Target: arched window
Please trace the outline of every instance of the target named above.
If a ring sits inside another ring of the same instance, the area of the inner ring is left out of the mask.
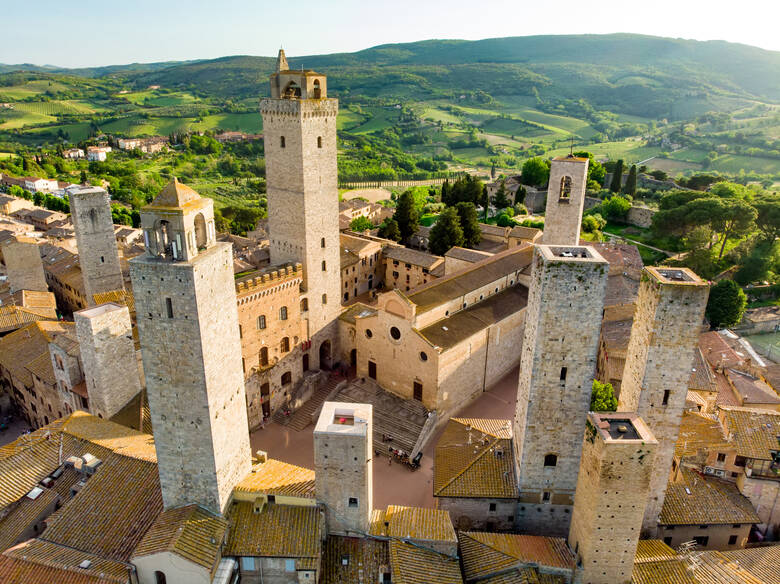
[[[313,95],[314,99],[320,99],[321,97],[321,91],[320,82],[318,79],[314,81],[313,86]]]
[[[308,311],[308,300],[307,298],[303,298],[300,303],[300,308],[301,312],[305,312]]]
[[[166,578],[165,574],[161,571],[156,571],[154,572],[155,580],[155,584],[166,584]]]
[[[261,330],[266,328],[266,319],[265,315],[259,315],[257,319],[257,330]]]
[[[555,467],[557,464],[557,455],[552,453],[550,454],[545,455],[544,460],[544,466],[547,467]]]
[[[280,146],[281,148],[285,148],[286,146],[286,141],[284,136],[281,136],[280,139]]]
[[[322,138],[323,137],[319,136],[317,138],[317,144],[318,148],[322,148]]]
[[[560,198],[564,199],[568,199],[570,197],[572,188],[572,179],[568,176],[564,176],[561,180],[560,194]]]
[[[283,374],[281,378],[281,385],[287,385],[291,383],[291,372],[288,371]]]
[[[202,213],[198,213],[195,217],[194,222],[195,235],[196,245],[199,250],[205,247],[207,243],[207,229],[205,219]]]
[[[290,342],[289,337],[283,337],[281,341],[281,347],[280,347],[282,352],[285,353],[290,351]]]
[[[267,366],[269,363],[269,354],[267,346],[260,349],[259,358],[260,366],[263,367]]]
[[[283,321],[287,320],[288,316],[287,306],[283,306],[280,308],[279,315],[279,319]]]

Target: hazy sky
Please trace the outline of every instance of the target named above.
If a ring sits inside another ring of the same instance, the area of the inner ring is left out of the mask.
[[[476,39],[524,35],[628,32],[703,40],[730,40],[780,52],[780,34],[776,31],[780,12],[779,0],[653,0],[642,2],[607,0],[399,0],[387,1],[365,0],[119,0],[38,1],[0,0],[3,35],[0,41],[0,63],[32,63],[74,67],[216,57],[240,54],[273,56],[282,44],[290,56],[354,51],[381,44],[440,38]]]

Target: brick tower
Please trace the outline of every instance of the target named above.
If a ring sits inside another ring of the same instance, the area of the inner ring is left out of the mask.
[[[71,193],[70,198],[71,215],[76,235],[80,264],[88,305],[94,306],[94,294],[124,289],[124,283],[120,265],[108,194],[104,189],[96,187],[85,187]]]
[[[538,245],[535,249],[525,324],[514,426],[515,461],[518,466],[520,501],[517,517],[520,528],[527,533],[564,536],[568,530],[579,465],[586,418],[589,408],[596,363],[604,298],[609,265],[593,248]]]
[[[583,569],[582,582],[590,584],[630,584],[633,565],[649,488],[652,465],[657,443],[650,430],[635,413],[600,413],[590,412],[587,420],[568,541]]]
[[[128,307],[111,303],[107,303],[76,312],[74,316],[85,380],[88,392],[90,413],[108,419],[120,410],[141,391],[138,363],[132,333],[132,325]]]
[[[688,382],[709,293],[709,285],[687,268],[646,267],[643,272],[639,290],[621,387],[618,410],[622,412],[636,412],[646,423],[659,442],[651,482],[650,499],[646,509],[643,527],[645,535],[654,536],[670,473],[687,393]]]
[[[336,120],[339,101],[327,97],[326,77],[309,70],[289,70],[284,52],[280,50],[276,73],[271,76],[271,98],[260,100],[265,146],[271,264],[301,263],[304,269],[304,294],[309,336],[313,336],[336,319],[340,311],[340,259],[338,215]]]
[[[249,472],[251,460],[231,245],[216,242],[212,202],[173,179],[141,213],[147,252],[130,261],[132,280],[148,397],[150,405],[164,506],[168,508],[196,502],[217,513],[224,511],[235,484]]]
[[[33,238],[22,236],[17,236],[11,238],[3,243],[1,248],[11,294],[23,290],[47,292],[48,288],[43,267],[42,259],[40,255],[39,242]]]
[[[571,156],[554,158],[551,163],[550,174],[547,196],[544,227],[542,241],[545,245],[578,245],[585,199],[589,159]]]
[[[372,406],[368,404],[325,402],[313,433],[317,500],[326,506],[328,533],[347,534],[362,534],[368,532],[373,505],[372,496],[373,455],[372,442],[373,431]]]

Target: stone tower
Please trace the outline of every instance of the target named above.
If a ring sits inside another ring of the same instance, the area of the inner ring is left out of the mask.
[[[48,287],[44,272],[43,265],[37,240],[29,237],[18,236],[5,241],[2,246],[2,252],[11,294],[21,290],[26,290],[48,292]]]
[[[568,530],[579,465],[583,434],[591,397],[609,264],[593,248],[537,245],[534,254],[522,350],[514,429],[515,458],[519,480],[520,504],[517,516],[520,528],[529,533],[564,536]]]
[[[73,313],[75,322],[85,380],[88,392],[90,413],[108,419],[120,410],[141,391],[140,379],[129,311],[127,307],[111,303],[107,303]]]
[[[548,245],[578,245],[585,199],[589,159],[571,156],[554,158],[551,163],[542,243]]]
[[[307,306],[308,335],[312,336],[334,320],[340,312],[340,259],[338,213],[336,124],[338,101],[327,97],[326,77],[309,70],[288,70],[284,52],[280,50],[277,71],[271,77],[271,98],[260,101],[264,130],[271,264],[302,263],[304,270],[303,297]]]
[[[96,187],[85,187],[71,193],[70,198],[71,215],[76,235],[80,264],[88,305],[94,305],[94,294],[124,289],[124,284],[113,225],[108,193],[104,189]]]
[[[659,442],[651,482],[650,498],[646,509],[643,527],[644,535],[653,536],[663,503],[686,399],[688,383],[709,293],[709,285],[689,269],[678,268],[646,267],[642,274],[621,387],[618,410],[622,412],[636,412],[646,423]]]
[[[360,534],[368,532],[373,505],[372,475],[373,471],[373,456],[372,439],[373,433],[372,406],[368,404],[325,402],[314,431],[314,451],[317,500],[326,507],[328,533],[345,534]]]
[[[633,565],[649,488],[652,465],[657,443],[652,433],[639,417],[632,413],[599,413],[591,412],[587,420],[568,541],[582,567],[582,582],[590,584],[630,584]]]
[[[153,425],[164,508],[197,503],[217,513],[224,511],[234,486],[249,472],[251,461],[231,244],[216,242],[212,201],[173,179],[161,192],[155,200],[140,212],[147,252],[131,260],[131,273],[147,390]]]

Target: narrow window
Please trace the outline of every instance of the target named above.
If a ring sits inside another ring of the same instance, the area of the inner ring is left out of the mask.
[[[305,312],[308,311],[308,300],[307,298],[303,298],[300,303],[300,308],[301,312]]]
[[[167,317],[170,319],[174,318],[173,317],[173,311],[172,302],[171,298],[166,298],[166,305]]]
[[[489,506],[489,511],[494,512],[496,511],[496,503],[490,503]]]
[[[546,502],[546,501],[550,501],[551,495],[552,494],[548,491],[544,491],[543,494],[542,500]]]
[[[266,319],[265,315],[259,315],[257,319],[257,330],[261,330],[266,328]]]
[[[324,259],[321,264],[322,268],[322,271],[326,271],[327,270],[326,266],[326,262]]]
[[[562,199],[567,199],[570,197],[572,188],[572,180],[570,176],[565,176],[561,178],[560,197]]]
[[[318,148],[322,148],[322,138],[323,137],[319,136],[317,138],[317,144]]]
[[[285,136],[281,136],[280,139],[280,146],[281,148],[285,148],[286,146]]]
[[[101,256],[100,259],[101,263],[104,263],[105,262],[104,257],[105,256]]]
[[[268,348],[266,347],[262,347],[260,351],[259,356],[260,366],[263,367],[267,366],[269,362],[269,355]]]
[[[560,379],[561,381],[565,381],[567,376],[567,367],[562,367],[560,373]]]
[[[728,544],[731,545],[735,545],[737,542],[738,535],[731,535],[729,538]]]
[[[322,303],[323,305],[327,304],[327,294],[323,294],[322,297]]]
[[[555,467],[557,464],[557,455],[555,454],[547,454],[544,458],[544,466],[547,467]]]
[[[325,248],[326,247],[325,238],[321,238],[321,248]]]
[[[281,341],[281,351],[284,353],[289,352],[290,348],[290,344],[289,337],[283,337]]]
[[[355,497],[349,497],[348,502],[348,507],[353,508],[357,508],[358,506],[358,499]]]
[[[239,325],[239,337],[240,339],[244,337],[243,336],[242,325]]]
[[[291,372],[288,371],[283,374],[281,378],[281,385],[287,385],[291,383]]]
[[[284,306],[280,308],[279,316],[280,320],[284,321],[287,320],[288,316],[287,308],[288,307]]]
[[[662,405],[668,405],[669,395],[670,397],[670,390],[664,390]]]

